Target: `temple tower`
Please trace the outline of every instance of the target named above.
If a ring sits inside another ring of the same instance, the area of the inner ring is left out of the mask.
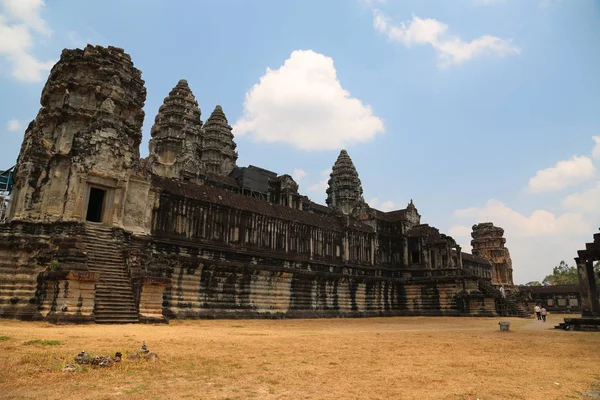
[[[181,79],[165,99],[160,108],[151,131],[152,138],[149,143],[150,156],[148,165],[154,174],[169,178],[197,177],[202,167],[200,157],[202,138],[202,128],[201,113],[196,100],[186,80]]]
[[[350,214],[357,205],[364,203],[362,185],[355,167],[346,150],[341,150],[340,154],[332,168],[332,172],[328,182],[327,197],[326,202],[329,207],[343,212],[345,214]]]
[[[41,108],[36,118],[27,128],[17,163],[10,217],[17,220],[70,221],[84,220],[89,213],[96,222],[109,222],[120,217],[119,213],[122,207],[114,206],[122,200],[120,188],[139,161],[139,146],[142,138],[143,108],[146,96],[146,90],[139,70],[135,68],[129,55],[119,48],[88,45],[85,49],[64,50],[59,61],[52,69],[41,96]]]
[[[505,247],[506,240],[503,236],[505,231],[500,227],[496,227],[490,222],[473,225],[471,235],[473,239],[471,242],[472,248],[472,255],[481,257],[489,261],[494,265],[494,269],[492,277],[492,284],[497,285],[514,286],[512,273],[513,271],[509,250]]]
[[[236,150],[236,144],[233,139],[232,128],[229,124],[221,106],[218,104],[204,125],[204,134],[202,148],[202,160],[206,171],[212,173],[224,176],[228,175],[235,167],[238,156]]]

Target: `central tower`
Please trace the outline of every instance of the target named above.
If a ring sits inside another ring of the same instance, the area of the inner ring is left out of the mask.
[[[327,196],[326,202],[329,207],[346,214],[350,214],[358,204],[364,203],[362,185],[355,167],[346,150],[341,151],[332,169],[328,183]]]

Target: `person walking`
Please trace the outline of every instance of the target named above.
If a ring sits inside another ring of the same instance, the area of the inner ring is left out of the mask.
[[[543,322],[546,322],[547,310],[543,307],[542,307],[540,312]]]
[[[536,306],[534,308],[535,313],[537,317],[537,320],[541,320],[542,319],[541,316],[541,310],[540,306],[536,304]]]
[[[501,294],[501,296],[504,300],[506,298],[506,294],[505,290],[503,286],[501,286],[499,290]]]

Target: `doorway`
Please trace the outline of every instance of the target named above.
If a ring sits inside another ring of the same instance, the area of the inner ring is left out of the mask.
[[[86,220],[92,222],[103,222],[103,212],[104,200],[106,192],[105,190],[93,187],[90,190],[89,199],[86,217]]]

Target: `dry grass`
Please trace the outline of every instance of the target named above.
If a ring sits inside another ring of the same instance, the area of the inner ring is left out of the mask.
[[[0,342],[0,399],[107,399],[119,397],[135,399],[405,399],[555,399],[576,398],[600,378],[600,334],[549,330],[561,317],[552,315],[546,324],[531,320],[511,319],[513,332],[499,333],[496,318],[428,318],[424,317],[316,320],[234,320],[173,322],[167,326],[136,325],[114,326],[55,326],[47,324],[0,320],[0,336],[9,338]],[[157,363],[125,361],[110,369],[86,369],[77,373],[61,373],[62,367],[83,349],[96,355],[108,355],[120,351],[125,354],[138,349],[143,341],[161,357]],[[57,340],[61,345],[43,345]]]

